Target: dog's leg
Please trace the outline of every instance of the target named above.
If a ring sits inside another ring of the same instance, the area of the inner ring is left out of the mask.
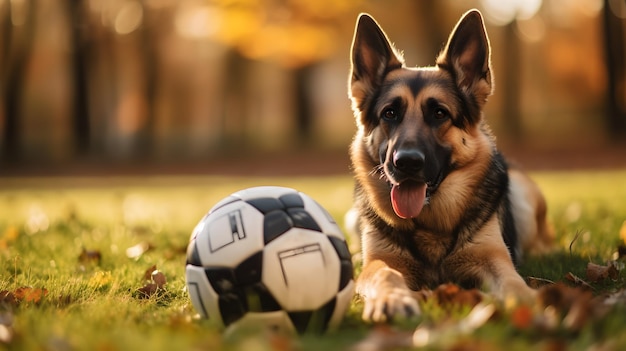
[[[532,302],[536,297],[536,291],[528,286],[516,270],[505,247],[499,250],[491,249],[488,267],[483,273],[483,281],[487,289],[493,293],[495,297],[502,301],[508,300],[512,299],[519,302]]]
[[[409,317],[421,313],[417,300],[419,294],[409,289],[401,272],[388,266],[383,260],[375,260],[365,265],[357,283],[357,292],[364,300],[363,319],[367,321],[383,322],[395,316],[402,317]]]
[[[452,272],[452,278],[461,281],[470,277],[474,277],[477,283],[499,300],[514,299],[520,301],[531,302],[536,296],[536,291],[528,286],[516,270],[508,250],[502,238],[497,217],[493,216],[464,248],[448,258],[443,267],[445,271]]]

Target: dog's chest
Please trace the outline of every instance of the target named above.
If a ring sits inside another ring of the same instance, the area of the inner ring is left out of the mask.
[[[405,242],[404,249],[408,252],[412,262],[408,262],[409,272],[409,276],[405,277],[409,287],[416,290],[425,287],[433,287],[448,281],[449,277],[443,269],[445,261],[452,254],[455,241],[451,236],[434,234],[428,232],[420,231],[414,233],[409,241]]]

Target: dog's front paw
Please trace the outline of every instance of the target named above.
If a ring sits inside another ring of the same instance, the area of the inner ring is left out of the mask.
[[[397,317],[406,318],[421,314],[418,302],[415,297],[414,292],[406,287],[396,287],[388,286],[379,290],[372,296],[365,296],[363,315],[362,316],[365,321],[380,322],[384,322]]]

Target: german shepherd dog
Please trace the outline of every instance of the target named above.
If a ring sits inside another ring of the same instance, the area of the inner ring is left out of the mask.
[[[483,117],[482,109],[494,89],[490,61],[490,47],[480,11],[472,10],[462,16],[432,67],[409,68],[374,19],[365,13],[359,16],[352,45],[349,93],[358,128],[350,150],[353,170],[356,179],[354,211],[362,241],[363,269],[357,284],[357,291],[365,301],[363,319],[377,321],[419,313],[416,291],[449,282],[468,288],[483,288],[498,298],[532,299],[536,294],[517,272],[514,266],[523,251],[548,248],[552,235],[546,223],[546,203],[537,186],[523,173],[509,167],[496,147],[494,138]]]

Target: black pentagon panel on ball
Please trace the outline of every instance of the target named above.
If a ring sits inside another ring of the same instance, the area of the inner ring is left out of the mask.
[[[328,236],[340,259],[341,269],[339,286],[339,290],[343,290],[347,285],[353,278],[353,267],[350,253],[347,244],[344,240],[332,236]]]
[[[232,269],[223,267],[212,267],[210,268],[205,268],[205,273],[209,282],[216,293],[220,295],[228,293],[234,290],[236,286],[236,279],[235,274]]]
[[[291,193],[280,196],[279,199],[283,204],[286,208],[290,208],[297,207],[304,208],[304,202],[301,197],[298,193]]]
[[[249,285],[254,284],[260,282],[262,277],[263,255],[263,251],[260,251],[250,256],[242,262],[234,269],[235,281],[238,286],[245,285]]]
[[[281,210],[277,210],[269,213],[265,215],[264,220],[263,232],[264,236],[264,243],[267,244],[293,227],[293,222],[289,215],[285,212]]]
[[[324,332],[332,316],[336,306],[336,299],[334,298],[327,303],[325,305],[314,311],[292,312],[288,312],[288,315],[293,325],[300,334],[309,333],[320,333]]]
[[[349,260],[341,260],[340,263],[341,264],[339,288],[340,291],[344,289],[349,283],[353,278],[353,266],[351,261]]]
[[[322,231],[321,229],[313,217],[303,208],[290,208],[286,210],[293,222],[293,226],[299,228],[308,229],[320,232]]]
[[[248,312],[247,307],[245,304],[245,298],[242,296],[243,294],[236,292],[225,294],[219,296],[218,303],[220,312],[224,325],[228,325],[238,320],[244,316]]]
[[[351,260],[351,255],[348,248],[346,241],[335,237],[333,236],[328,236],[328,237],[336,251],[341,260]]]
[[[282,309],[280,305],[271,293],[263,283],[257,283],[246,288],[245,290],[247,306],[248,311],[253,312],[269,312],[278,311]]]
[[[191,265],[200,267],[202,264],[198,251],[197,247],[197,243],[195,241],[188,245],[187,252],[187,257],[186,264],[190,264]]]
[[[280,210],[284,210],[285,208],[284,204],[280,200],[276,198],[268,197],[264,197],[262,198],[257,198],[245,200],[246,202],[254,207],[262,213],[267,214],[273,211]]]

